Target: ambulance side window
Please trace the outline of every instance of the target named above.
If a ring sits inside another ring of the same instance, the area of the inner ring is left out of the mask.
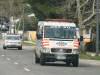
[[[38,27],[37,32],[36,37],[37,35],[37,39],[42,39],[43,35],[43,27],[39,26]]]

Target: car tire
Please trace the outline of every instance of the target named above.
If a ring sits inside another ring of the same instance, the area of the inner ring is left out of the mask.
[[[17,48],[19,49],[17,50],[22,50],[22,46]]]
[[[4,51],[7,47],[3,46]]]
[[[78,67],[79,63],[79,55],[76,55],[73,60],[72,65],[73,63],[73,67]]]

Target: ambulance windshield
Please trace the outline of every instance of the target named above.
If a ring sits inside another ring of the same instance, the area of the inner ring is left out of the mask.
[[[53,38],[66,39],[72,39],[76,38],[76,31],[75,27],[70,27],[66,26],[68,27],[64,26],[45,26],[44,29],[44,38]]]

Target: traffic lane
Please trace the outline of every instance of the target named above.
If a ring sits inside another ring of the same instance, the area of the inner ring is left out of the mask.
[[[5,55],[8,57],[9,57],[14,60],[26,65],[29,64],[27,65],[33,64],[35,60],[33,59],[35,58],[34,53],[34,48],[31,46],[23,46],[23,50],[11,49],[10,48],[6,50],[3,50],[1,46],[0,53],[0,54]],[[79,67],[90,67],[94,66],[94,67],[99,65],[92,65],[89,61],[88,63],[86,59],[85,61],[80,61]],[[51,65],[56,65],[57,67],[57,63],[55,64],[56,63],[52,64],[47,64],[49,65],[53,66]],[[61,63],[61,64],[58,64],[59,67],[61,65],[61,66],[65,66],[65,65]]]
[[[0,57],[4,59],[6,63],[5,64],[8,63],[8,62],[12,64],[11,67],[14,67],[16,69],[16,71],[13,71],[14,73],[16,73],[20,68],[21,74],[19,74],[17,73],[17,74],[14,74],[12,73],[12,74],[8,73],[8,75],[34,75],[33,72],[28,68],[28,66],[26,66],[26,64],[24,63],[25,61],[22,61],[27,59],[27,62],[28,64],[32,64],[32,61],[28,60],[28,58],[30,59],[34,58],[29,53],[32,53],[32,51],[33,49],[31,49],[32,47],[27,47],[27,48],[26,47],[23,48],[23,50],[17,50],[16,48],[14,49],[14,48],[9,48],[7,50],[4,50],[2,49],[2,46],[0,46]],[[13,72],[10,69],[9,72]],[[26,56],[26,58],[23,58],[24,56]],[[27,48],[30,48],[27,50]],[[26,50],[24,50],[25,48]],[[4,66],[5,68],[7,68]],[[27,55],[29,55],[27,56]],[[31,51],[31,52],[30,52]],[[26,55],[25,55],[26,54]],[[28,57],[28,58],[27,57]],[[31,58],[32,57],[32,58]],[[1,61],[2,62],[2,61]],[[1,74],[0,74],[1,75]],[[5,74],[4,74],[5,75]]]
[[[20,66],[20,67],[17,65],[13,64],[10,60],[6,59],[6,57],[4,56],[0,56],[0,75],[33,75],[31,72],[31,74],[28,72],[24,70],[23,66]]]
[[[84,63],[87,61],[81,61],[80,59],[80,62],[79,67],[66,66],[65,64],[60,62],[54,63],[49,63],[44,66],[42,66],[38,64],[33,63],[33,65],[32,69],[36,74],[37,75],[44,75],[42,74],[47,75],[85,75],[83,74],[88,75],[99,75],[100,73],[100,66],[94,65],[88,63]]]
[[[100,73],[100,68],[96,67],[90,67],[92,68],[88,67],[80,67],[74,68],[76,67],[71,67],[57,66],[52,65],[54,66],[46,66],[48,65],[44,66],[41,66],[37,65],[36,67],[35,65],[33,69],[36,75],[85,75],[83,74],[88,75],[99,75]],[[37,68],[37,66],[38,66],[38,67]]]
[[[3,68],[3,69],[0,68],[0,75],[62,75],[60,74],[67,75],[84,75],[82,74],[91,75],[89,74],[94,75],[99,75],[99,72],[97,71],[100,71],[99,68],[94,68],[84,67],[86,68],[82,67],[75,68],[71,67],[57,66],[42,66],[34,64],[33,63],[33,67],[31,71],[32,72],[26,72],[24,71],[23,73],[22,66],[21,68],[22,64],[17,65],[13,65],[9,62],[10,63],[5,63],[5,65],[3,61],[3,63],[4,65],[3,65],[1,64],[0,67],[2,65],[3,66]],[[4,68],[4,67],[8,67],[6,68]],[[13,67],[15,68],[12,68]]]
[[[76,67],[69,67],[62,63],[56,63],[55,65],[55,63],[44,65],[46,66],[40,66],[39,64],[35,64],[34,61],[35,61],[34,58],[33,48],[28,46],[27,47],[23,47],[25,48],[21,51],[14,49],[16,50],[11,49],[10,51],[10,49],[6,50],[1,50],[4,55],[6,55],[3,57],[7,58],[6,57],[11,59],[10,62],[13,63],[17,62],[18,63],[15,68],[17,67],[18,69],[22,67],[23,67],[24,70],[29,71],[29,74],[27,75],[31,74],[29,75],[33,74],[31,75],[59,75],[63,74],[64,75],[68,74],[73,75],[81,75],[79,74],[84,75],[82,74],[90,75],[88,74],[95,75],[93,74],[98,75],[100,74],[100,67],[93,65],[92,65],[88,63],[84,63],[83,61],[81,62],[80,63],[79,67],[75,68]],[[21,74],[24,75],[24,74],[25,73]]]
[[[5,56],[10,58],[15,61],[20,62],[20,64],[29,65],[30,65],[34,64],[35,60],[34,58],[35,58],[34,52],[34,48],[31,46],[23,46],[23,50],[12,49],[10,48],[6,50],[3,50],[1,47],[0,52],[1,55],[5,55]],[[89,62],[87,62],[87,60],[82,61],[84,60],[80,60],[79,67],[92,67],[93,66],[94,67],[99,65],[93,65]],[[46,64],[49,66],[67,66],[63,63],[48,63],[50,64]],[[71,66],[70,65],[70,67],[71,67]]]

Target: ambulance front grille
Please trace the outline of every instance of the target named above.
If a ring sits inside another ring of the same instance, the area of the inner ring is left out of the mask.
[[[57,48],[53,48],[52,47],[51,52],[60,53],[71,53],[72,51],[72,49],[63,49]]]

